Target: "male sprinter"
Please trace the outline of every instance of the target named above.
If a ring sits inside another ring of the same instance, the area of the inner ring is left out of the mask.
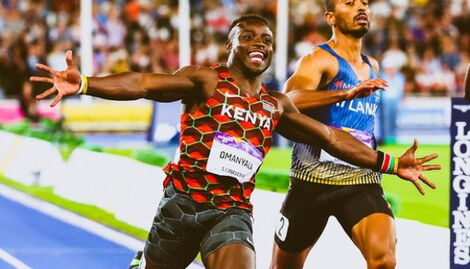
[[[321,149],[321,146],[296,143],[293,148],[291,171],[291,185],[283,205],[278,226],[276,230],[272,264],[271,268],[302,268],[309,252],[322,233],[330,216],[335,216],[345,231],[359,249],[366,260],[368,268],[394,268],[396,263],[395,258],[395,246],[396,240],[394,219],[381,187],[381,175],[386,169],[380,171],[357,167],[344,159],[338,159]],[[341,129],[348,132],[370,148],[376,148],[373,130],[379,99],[379,90],[386,87],[387,83],[377,77],[378,67],[376,60],[361,54],[362,38],[368,31],[370,14],[368,0],[326,0],[324,17],[332,29],[333,35],[329,41],[320,45],[309,54],[301,58],[295,73],[286,81],[285,92],[301,112],[335,129]],[[423,195],[423,188],[416,186]]]
[[[67,53],[66,59],[68,67],[66,71],[59,72],[41,64],[37,67],[50,73],[52,78],[34,77],[30,80],[52,83],[53,87],[37,97],[42,99],[58,92],[50,105],[55,105],[65,96],[80,93],[115,100],[130,100],[144,98],[162,102],[182,100],[185,108],[181,118],[180,160],[176,163],[169,163],[164,169],[167,175],[164,181],[165,192],[159,206],[145,246],[143,259],[140,268],[186,268],[200,250],[204,264],[208,268],[255,268],[255,254],[252,239],[252,228],[250,196],[255,186],[254,176],[270,147],[274,128],[289,139],[303,143],[321,146],[331,154],[355,164],[379,170],[389,155],[373,150],[341,130],[329,127],[301,114],[283,94],[268,91],[263,87],[261,74],[270,66],[273,52],[273,35],[265,20],[259,16],[249,15],[235,20],[230,28],[227,45],[228,59],[226,66],[203,67],[191,66],[185,67],[170,75],[162,74],[123,73],[99,78],[82,76],[72,62],[71,52]],[[419,159],[414,158],[415,145],[395,162],[387,161],[387,165],[399,176],[416,184],[420,180],[434,188],[434,184],[423,176],[422,171],[441,168],[434,165],[423,165],[428,161],[435,158],[435,154]]]

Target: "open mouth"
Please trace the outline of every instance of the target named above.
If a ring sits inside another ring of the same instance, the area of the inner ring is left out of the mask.
[[[367,15],[363,14],[360,14],[356,16],[355,19],[355,20],[361,24],[366,24],[368,23],[368,19]]]
[[[253,51],[248,54],[248,55],[252,62],[253,63],[259,64],[264,62],[265,58],[265,54],[261,52],[257,51]]]

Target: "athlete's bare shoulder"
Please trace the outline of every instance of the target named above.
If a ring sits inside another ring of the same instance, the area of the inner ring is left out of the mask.
[[[284,94],[280,92],[273,91],[269,91],[269,94],[278,101],[278,108],[281,115],[282,115],[284,111],[289,110],[287,111],[294,109],[294,107],[295,107],[290,99]]]
[[[319,47],[315,47],[312,52],[304,56],[298,61],[296,69],[293,75],[286,81],[284,88],[284,92],[287,93],[293,90],[300,89],[305,89],[316,90],[327,82],[334,78],[339,67],[338,61],[330,53]]]
[[[336,59],[332,55],[320,47],[316,47],[308,54],[300,58],[297,66],[297,70],[302,72],[307,71],[307,72],[316,71],[320,71],[325,70],[332,66],[332,63],[335,63],[337,66]]]
[[[268,91],[269,95],[270,95],[276,99],[278,99],[278,100],[283,98],[286,97],[286,98],[288,97],[284,94],[280,92],[274,91]]]
[[[195,82],[203,82],[206,80],[217,80],[218,76],[218,72],[213,69],[209,67],[204,66],[200,66],[191,65],[187,66],[186,66],[179,69],[173,73],[175,75],[186,76]]]
[[[379,65],[378,61],[374,58],[370,56],[366,55],[366,56],[368,59],[370,63],[374,69],[374,70],[377,74],[379,71]]]
[[[192,65],[186,66],[181,68],[173,73],[175,75],[179,75],[188,77],[195,84],[197,88],[199,88],[205,97],[208,97],[212,95],[214,91],[218,81],[218,72],[212,68],[205,66],[199,66]]]

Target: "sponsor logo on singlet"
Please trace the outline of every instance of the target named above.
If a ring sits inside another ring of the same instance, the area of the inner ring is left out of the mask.
[[[378,108],[377,102],[379,102],[380,98],[380,94],[377,90],[373,95],[375,99],[367,98],[356,99],[340,102],[335,104],[336,107],[345,108],[352,112],[361,113],[370,116],[376,116]],[[345,83],[343,80],[339,80],[334,83],[335,87],[339,89],[350,89],[357,86],[349,83]],[[374,101],[371,103],[367,101]]]
[[[375,116],[377,113],[378,106],[376,103],[372,103],[366,102],[356,99],[355,100],[345,101],[344,101],[334,104],[338,107],[345,108],[345,107],[350,111],[358,113],[361,113],[370,116]],[[349,103],[348,105],[346,104]]]

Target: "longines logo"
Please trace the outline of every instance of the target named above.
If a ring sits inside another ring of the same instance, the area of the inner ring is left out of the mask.
[[[470,110],[470,105],[453,105],[453,108],[458,110],[464,113],[465,113]]]

